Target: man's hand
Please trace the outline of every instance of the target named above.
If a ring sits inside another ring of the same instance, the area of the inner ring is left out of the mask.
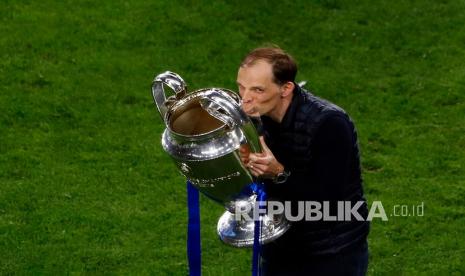
[[[250,153],[250,149],[246,146],[240,147],[240,154],[242,162],[248,167],[252,175],[256,177],[269,178],[274,178],[280,173],[284,171],[283,165],[276,159],[271,151],[266,144],[264,140],[263,136],[261,136],[260,141],[263,151],[262,153]]]

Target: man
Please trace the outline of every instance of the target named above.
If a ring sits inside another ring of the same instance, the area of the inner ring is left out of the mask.
[[[277,47],[255,49],[244,58],[238,71],[237,81],[244,111],[251,116],[261,116],[265,136],[261,138],[263,153],[253,154],[241,148],[242,160],[254,176],[264,178],[269,198],[291,202],[294,215],[299,201],[319,202],[323,207],[326,201],[329,205],[330,214],[323,214],[323,218],[316,221],[304,219],[293,223],[290,229],[281,237],[262,247],[262,270],[265,275],[365,275],[368,262],[367,236],[369,231],[369,222],[358,220],[353,215],[348,219],[344,217],[335,222],[334,216],[338,213],[338,202],[362,203],[356,212],[366,219],[368,211],[363,194],[357,138],[354,126],[347,114],[339,107],[315,96],[298,86],[295,82],[297,67],[292,57]]]

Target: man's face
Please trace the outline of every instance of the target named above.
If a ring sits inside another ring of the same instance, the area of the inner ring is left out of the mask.
[[[249,115],[270,115],[278,106],[281,100],[281,87],[273,81],[272,65],[262,59],[251,65],[240,67],[237,76],[237,83],[239,88],[239,92],[242,99],[242,109]]]

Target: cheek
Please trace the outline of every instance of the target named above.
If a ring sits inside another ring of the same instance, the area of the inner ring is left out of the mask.
[[[258,97],[257,98],[257,102],[261,103],[262,104],[267,104],[271,103],[275,101],[275,99],[274,95],[267,94],[263,94]]]

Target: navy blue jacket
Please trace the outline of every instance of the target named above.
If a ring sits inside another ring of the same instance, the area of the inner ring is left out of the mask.
[[[266,183],[269,198],[292,202],[293,215],[297,214],[297,201],[326,201],[330,202],[331,215],[337,215],[337,201],[364,201],[363,205],[358,209],[358,213],[365,219],[368,212],[363,192],[357,136],[355,128],[348,115],[339,107],[315,96],[296,85],[291,103],[281,123],[277,123],[266,116],[262,116],[265,141],[277,159],[291,174],[286,182],[282,184]],[[369,231],[369,221],[357,221],[353,217],[351,221],[302,221],[294,222],[291,228],[284,235],[273,242],[264,246],[262,256],[270,261],[274,259],[281,260],[304,258],[319,255],[335,254],[360,244],[365,241]]]

